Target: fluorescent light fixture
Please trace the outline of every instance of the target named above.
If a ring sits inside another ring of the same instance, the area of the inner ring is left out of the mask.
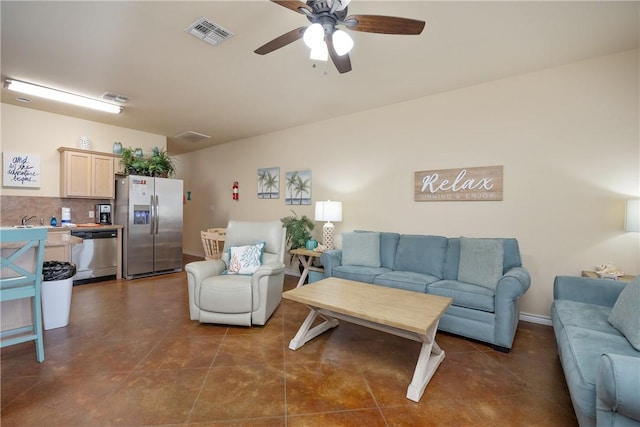
[[[47,99],[79,106],[115,114],[121,113],[122,107],[94,99],[33,84],[10,79],[6,79],[7,89],[18,92]]]
[[[640,199],[626,200],[625,226],[624,229],[630,232],[640,232]]]

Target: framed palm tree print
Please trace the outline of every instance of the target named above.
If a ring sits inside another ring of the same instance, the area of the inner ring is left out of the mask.
[[[280,167],[273,167],[271,168],[262,168],[257,170],[257,199],[279,199],[279,177]]]
[[[305,170],[303,171],[298,171],[288,172],[285,174],[286,178],[285,203],[288,205],[311,205],[311,179],[312,175],[310,170]]]

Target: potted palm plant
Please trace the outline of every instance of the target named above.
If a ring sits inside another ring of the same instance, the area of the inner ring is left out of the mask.
[[[315,225],[306,215],[299,217],[295,211],[291,210],[293,215],[281,218],[281,222],[286,229],[286,242],[288,250],[291,250],[301,248],[305,248],[306,242],[312,237],[311,232]]]
[[[295,211],[290,211],[294,214],[280,219],[286,230],[286,244],[289,251],[300,248],[306,248],[306,242],[312,238],[311,233],[315,225],[305,214],[299,217]],[[292,264],[294,255],[290,254],[289,265]],[[303,268],[302,263],[298,265],[298,267],[302,275]],[[308,283],[308,276],[305,282]]]
[[[153,150],[152,156],[147,160],[148,171],[151,176],[158,177],[162,177],[166,178],[172,176],[175,172],[175,166],[172,159],[169,156],[166,151],[160,150],[157,146]]]
[[[121,151],[121,158],[120,162],[123,164],[123,168],[124,174],[128,174],[135,173],[133,169],[133,164],[136,159],[135,154],[135,150],[129,147],[130,148],[123,148]]]
[[[156,147],[153,150],[151,157],[145,159],[135,152],[138,151],[130,148],[123,148],[121,152],[121,161],[125,174],[129,174],[159,177],[169,177],[175,174],[175,165],[167,152]]]

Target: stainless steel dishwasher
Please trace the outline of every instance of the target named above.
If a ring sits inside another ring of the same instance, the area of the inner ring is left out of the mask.
[[[100,281],[104,280],[115,279],[117,270],[117,230],[72,230],[71,235],[82,238],[84,243],[72,246],[72,262],[77,266],[77,272],[73,282],[74,285],[82,284]]]

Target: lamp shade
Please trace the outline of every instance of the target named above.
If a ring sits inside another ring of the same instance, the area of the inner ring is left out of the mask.
[[[624,229],[631,232],[640,232],[640,199],[636,199],[632,200],[626,200],[625,224]]]
[[[335,201],[322,201],[320,202],[316,202],[315,213],[315,221],[327,221],[329,222],[334,221],[342,221],[342,203]]]

